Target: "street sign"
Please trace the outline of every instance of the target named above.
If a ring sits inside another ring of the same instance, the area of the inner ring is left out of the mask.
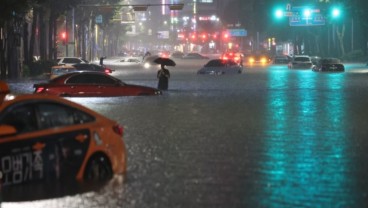
[[[315,9],[315,8],[310,9],[306,7],[293,7],[292,10],[292,14],[293,15],[289,16],[289,25],[292,26],[318,26],[325,25],[325,17],[321,14],[319,9]],[[307,9],[309,11],[309,15],[305,15],[304,12]]]
[[[228,31],[230,36],[235,37],[243,37],[247,36],[247,31],[244,29],[229,29]]]
[[[95,19],[95,23],[97,23],[98,24],[103,22],[103,18],[102,15],[97,15]]]
[[[292,26],[318,26],[325,25],[325,17],[321,14],[315,14],[315,15],[308,17],[304,17],[301,15],[292,15],[289,19],[289,25]]]
[[[288,16],[289,17],[293,16],[293,12],[289,12],[291,11],[287,12],[284,12],[284,16]]]

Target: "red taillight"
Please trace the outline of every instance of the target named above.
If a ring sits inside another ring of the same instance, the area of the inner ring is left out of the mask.
[[[37,87],[35,91],[36,93],[40,93],[44,91],[46,89],[43,87]]]
[[[123,136],[124,130],[124,129],[121,125],[117,124],[113,126],[113,131],[117,134],[121,136]]]
[[[108,68],[106,68],[104,69],[105,73],[112,73],[112,70]]]

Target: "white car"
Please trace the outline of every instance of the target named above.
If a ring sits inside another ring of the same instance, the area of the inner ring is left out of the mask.
[[[213,75],[232,74],[239,74],[241,73],[243,69],[240,65],[235,62],[231,60],[216,59],[212,59],[214,60],[211,60],[199,70],[198,70],[197,74],[208,74]]]
[[[289,62],[288,67],[288,68],[293,69],[311,69],[313,65],[312,61],[310,57],[306,55],[297,55],[293,56],[291,61]]]
[[[79,57],[59,57],[57,60],[57,64],[60,65],[71,65],[83,63],[89,63],[88,61]]]

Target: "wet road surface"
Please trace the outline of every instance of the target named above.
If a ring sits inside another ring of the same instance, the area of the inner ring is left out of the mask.
[[[37,194],[31,195],[33,187],[17,188],[18,195],[4,190],[2,207],[125,207],[129,208],[218,207],[368,207],[368,156],[367,152],[368,144],[368,68],[361,64],[349,64],[345,73],[318,73],[307,70],[289,70],[286,66],[278,65],[264,67],[246,68],[240,75],[210,76],[194,74],[200,64],[194,67],[182,67],[178,64],[176,68],[170,68],[171,76],[169,90],[159,97],[81,98],[69,98],[122,123],[125,128],[125,140],[128,152],[128,178],[117,177],[105,184],[82,184],[67,186],[57,185],[50,190],[37,187]],[[155,78],[156,69],[121,68],[117,67],[113,75],[129,83],[140,84],[154,87],[158,84]],[[29,80],[27,81],[10,81],[12,91],[32,92],[31,85],[41,80]],[[54,194],[45,194],[54,190]]]

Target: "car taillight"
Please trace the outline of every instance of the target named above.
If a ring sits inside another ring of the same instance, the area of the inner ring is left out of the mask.
[[[117,134],[121,136],[123,136],[124,130],[124,129],[121,125],[117,124],[113,126],[113,131]]]
[[[35,91],[35,93],[40,93],[44,91],[46,89],[43,87],[37,87]]]
[[[105,73],[112,73],[112,70],[108,68],[106,68],[104,69]]]

